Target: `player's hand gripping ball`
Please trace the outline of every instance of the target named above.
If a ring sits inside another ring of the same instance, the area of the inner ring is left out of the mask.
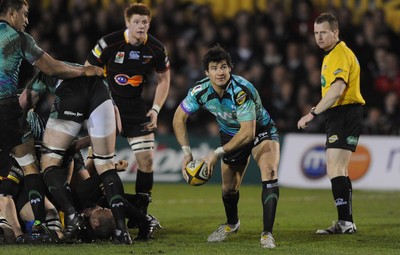
[[[210,179],[209,172],[207,167],[207,163],[203,160],[199,159],[196,160],[190,161],[186,166],[186,172],[188,177],[187,181],[190,185],[195,186],[199,186],[204,184]]]

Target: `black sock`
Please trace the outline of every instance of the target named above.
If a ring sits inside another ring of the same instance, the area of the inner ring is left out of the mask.
[[[222,195],[222,199],[223,201],[228,224],[236,224],[238,221],[238,207],[239,195],[239,191],[235,192],[237,193],[231,194],[224,194]]]
[[[107,201],[112,211],[113,215],[116,225],[116,229],[122,231],[126,229],[125,220],[125,205],[126,203],[124,197],[123,199],[124,189],[121,180],[115,169],[111,169],[104,172],[100,174],[103,184]]]
[[[145,221],[147,218],[147,214],[144,213],[137,208],[135,206],[128,202],[126,202],[125,206],[125,210],[126,216],[127,218],[132,219],[136,222],[140,223]]]
[[[137,176],[135,189],[136,193],[146,193],[150,195],[152,190],[153,184],[153,172],[149,173],[142,172],[140,169],[137,169]]]
[[[277,207],[277,205],[279,197],[279,185],[278,180],[273,180],[269,181],[263,181],[262,184],[262,195],[263,217],[263,231],[267,231],[271,233],[272,233]]]
[[[24,180],[24,184],[28,192],[29,199],[35,219],[35,220],[39,220],[41,223],[45,222],[45,218],[44,197],[45,189],[43,181],[43,176],[40,174],[28,174],[30,175],[25,175]]]
[[[76,213],[76,210],[74,206],[74,202],[69,184],[67,181],[67,176],[66,169],[62,169],[61,167],[57,166],[51,166],[46,168],[44,172],[44,181],[50,193],[54,199],[58,206],[60,206],[65,215],[68,216]]]
[[[338,220],[347,221],[352,221],[350,214],[351,210],[350,203],[349,197],[350,199],[350,186],[346,176],[339,176],[332,179],[331,180],[333,197],[337,208],[338,214]]]
[[[102,181],[99,175],[97,173],[92,175],[81,183],[74,189],[75,193],[78,198],[80,206],[83,209],[89,207],[94,204],[98,203],[98,198],[102,196],[102,190],[100,187]]]
[[[353,222],[353,218],[352,203],[352,183],[350,178],[349,177],[348,175],[347,178],[349,186],[349,210],[350,218],[351,220],[349,221]]]

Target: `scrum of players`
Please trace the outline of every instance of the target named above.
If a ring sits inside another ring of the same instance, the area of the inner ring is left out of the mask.
[[[90,135],[73,141],[68,149],[63,151],[43,146],[43,137],[53,121],[48,122],[34,110],[39,98],[49,92],[61,102],[66,99],[63,95],[55,95],[55,88],[69,86],[70,80],[61,80],[51,77],[39,72],[20,94],[20,106],[26,110],[26,118],[35,139],[36,155],[39,160],[44,155],[53,154],[58,155],[62,158],[60,168],[68,181],[68,189],[79,220],[75,226],[68,222],[62,201],[57,200],[52,192],[47,192],[45,202],[46,221],[44,223],[45,231],[38,233],[32,231],[35,221],[29,201],[27,191],[24,186],[24,173],[16,161],[6,151],[0,151],[0,162],[2,167],[0,171],[0,243],[34,244],[47,243],[89,243],[101,240],[110,240],[117,244],[132,244],[128,230],[125,238],[118,238],[117,229],[110,204],[107,200],[103,183],[94,163],[96,159],[91,146]],[[162,228],[158,220],[147,212],[147,207],[152,198],[146,193],[128,194],[123,192],[123,212],[127,220],[126,227],[130,229],[139,229],[135,241],[147,241],[152,239],[155,230]],[[105,86],[101,80],[95,77],[75,78],[72,83],[77,84],[87,80],[97,86]],[[127,160],[119,160],[115,165],[115,171],[124,171],[128,165]],[[81,150],[88,147],[88,156],[86,162],[83,158]],[[51,191],[51,182],[46,186]],[[84,105],[90,104],[88,100]],[[110,109],[114,111],[112,104]],[[115,121],[111,123],[116,126]]]

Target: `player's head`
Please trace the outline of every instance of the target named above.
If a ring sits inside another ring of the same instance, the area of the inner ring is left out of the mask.
[[[314,25],[314,33],[316,42],[321,49],[328,50],[332,49],[336,44],[339,40],[339,29],[338,22],[335,16],[329,13],[322,13],[321,15],[316,18]]]
[[[203,58],[203,69],[206,71],[210,70],[209,69],[209,64],[212,62],[218,63],[225,60],[229,68],[232,68],[232,64],[230,54],[226,51],[218,44],[216,45],[207,51]]]
[[[29,22],[28,21],[28,13],[29,5],[26,0],[0,0],[0,16],[8,22],[9,22],[11,26],[15,29],[20,31],[24,31]]]
[[[317,17],[315,21],[316,24],[320,24],[326,22],[328,23],[331,30],[332,31],[337,30],[339,29],[338,22],[336,18],[333,14],[327,13],[323,13]]]
[[[129,19],[135,14],[143,16],[148,16],[150,20],[151,18],[151,12],[149,8],[144,4],[140,3],[134,3],[125,9],[125,19]]]
[[[115,231],[116,228],[114,219],[111,211],[109,208],[97,207],[92,211],[92,212],[89,218],[90,227],[92,228],[94,235],[98,238],[102,239],[106,239],[114,235]]]
[[[232,65],[230,54],[226,51],[218,44],[207,51],[203,58],[203,66],[205,73],[209,78],[213,86],[221,87],[225,87],[228,83],[230,79],[230,76]]]
[[[132,39],[135,41],[143,42],[146,38],[148,30],[150,26],[151,16],[151,12],[149,8],[145,5],[141,3],[133,3],[129,7],[125,9],[125,19],[126,27],[128,28],[129,32],[130,39]]]

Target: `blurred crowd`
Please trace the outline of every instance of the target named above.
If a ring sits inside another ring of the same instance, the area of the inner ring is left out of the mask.
[[[400,69],[399,65],[400,47],[400,35],[394,32],[385,21],[385,13],[379,9],[373,9],[364,13],[360,22],[356,24],[352,22],[352,10],[345,8],[316,9],[309,0],[292,1],[290,14],[281,6],[280,1],[268,1],[267,9],[262,11],[238,11],[233,18],[215,16],[209,5],[199,4],[195,1],[164,0],[152,5],[153,15],[150,32],[166,45],[169,52],[171,67],[171,86],[169,96],[160,114],[158,132],[162,134],[172,134],[172,118],[176,108],[194,82],[204,77],[201,61],[204,52],[210,47],[218,43],[230,52],[234,65],[233,73],[243,76],[254,84],[260,93],[266,108],[270,113],[277,124],[281,133],[298,132],[296,124],[299,118],[320,100],[320,71],[323,53],[315,44],[313,29],[314,18],[322,12],[330,11],[339,19],[340,37],[355,53],[361,65],[361,85],[362,93],[367,102],[365,113],[364,134],[395,135],[400,134],[400,114],[399,110],[400,84]],[[51,0],[48,6],[30,3],[30,23],[27,30],[37,41],[39,46],[58,59],[84,64],[87,55],[100,37],[112,32],[125,28],[123,11],[128,1],[108,1],[68,0]],[[216,134],[218,131],[212,116],[205,112],[200,112],[188,122],[191,131],[201,134]],[[323,117],[313,121],[306,132],[323,132],[324,126]],[[143,95],[151,102],[155,83],[150,79],[150,83]],[[21,85],[33,76],[31,69],[27,68],[22,74]]]

